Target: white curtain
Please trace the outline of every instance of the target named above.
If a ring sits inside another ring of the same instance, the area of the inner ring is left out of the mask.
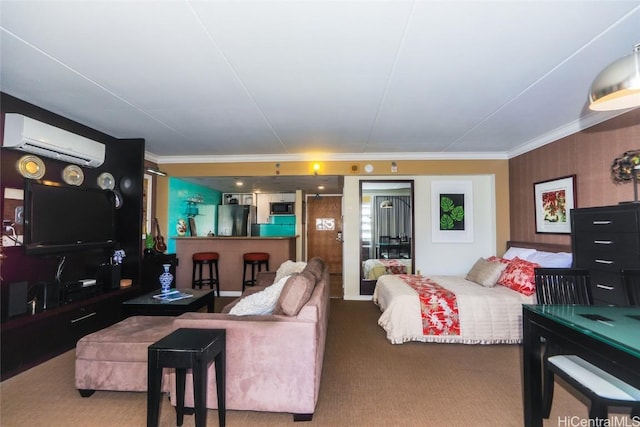
[[[404,236],[408,238],[412,235],[411,224],[411,196],[393,196],[375,195],[372,210],[372,251],[376,249],[374,247],[380,240],[380,236],[400,237]],[[382,201],[388,201],[392,203],[392,208],[381,208]],[[373,252],[370,257],[376,257]]]

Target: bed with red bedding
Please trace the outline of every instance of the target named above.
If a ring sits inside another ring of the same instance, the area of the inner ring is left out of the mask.
[[[363,275],[366,280],[377,280],[380,276],[388,274],[404,274],[412,272],[412,260],[400,258],[401,259],[369,259],[363,262]]]
[[[494,257],[479,260],[465,277],[451,276],[422,276],[406,274],[384,275],[378,279],[372,299],[383,312],[377,322],[386,332],[387,339],[395,345],[410,341],[474,344],[511,344],[520,343],[522,339],[522,305],[535,303],[535,289],[530,282],[535,267],[545,267],[555,262],[559,268],[571,262],[571,254],[563,251],[550,253],[548,249],[566,249],[565,245],[544,245],[545,252],[530,248],[513,247],[504,256],[513,255],[508,259],[498,259]],[[478,265],[490,268],[493,277],[487,279],[477,272],[486,270],[476,270]],[[521,242],[516,242],[522,246],[529,246]],[[524,258],[530,258],[536,261],[528,261]],[[499,268],[495,263],[503,264]]]

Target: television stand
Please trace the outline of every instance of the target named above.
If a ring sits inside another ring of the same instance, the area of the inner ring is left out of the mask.
[[[2,339],[0,368],[2,381],[73,348],[79,339],[88,334],[104,328],[118,322],[123,319],[122,302],[138,295],[139,287],[133,286],[128,288],[102,292],[94,295],[68,302],[57,307],[38,312],[34,315],[24,314],[2,323],[0,332]],[[91,287],[99,290],[100,286]]]

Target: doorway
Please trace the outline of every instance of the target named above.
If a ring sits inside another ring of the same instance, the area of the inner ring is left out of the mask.
[[[322,258],[328,266],[331,278],[331,298],[343,298],[343,279],[342,274],[343,256],[342,201],[342,195],[333,195],[311,196],[307,195],[306,200],[306,206],[307,254],[307,260],[317,256]]]

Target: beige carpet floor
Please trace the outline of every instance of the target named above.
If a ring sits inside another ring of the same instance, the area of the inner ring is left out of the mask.
[[[415,343],[392,345],[386,340],[384,331],[376,324],[380,312],[372,302],[332,300],[330,321],[321,388],[315,415],[311,422],[294,424],[301,427],[310,426],[522,426],[520,347],[516,345],[477,346]],[[0,383],[0,423],[1,427],[136,426],[146,426],[146,393],[112,392],[97,392],[89,398],[81,398],[74,387],[74,352],[70,351],[30,370]],[[553,412],[545,426],[577,425],[562,420],[584,420],[587,410],[585,404],[561,387],[556,387]],[[261,426],[294,426],[291,414],[227,411],[227,425],[240,427]],[[175,412],[167,399],[163,399],[160,426],[175,426]],[[217,426],[217,411],[208,410],[208,426]],[[186,415],[184,426],[194,426],[194,417]],[[627,416],[615,413],[611,416],[628,420]]]

